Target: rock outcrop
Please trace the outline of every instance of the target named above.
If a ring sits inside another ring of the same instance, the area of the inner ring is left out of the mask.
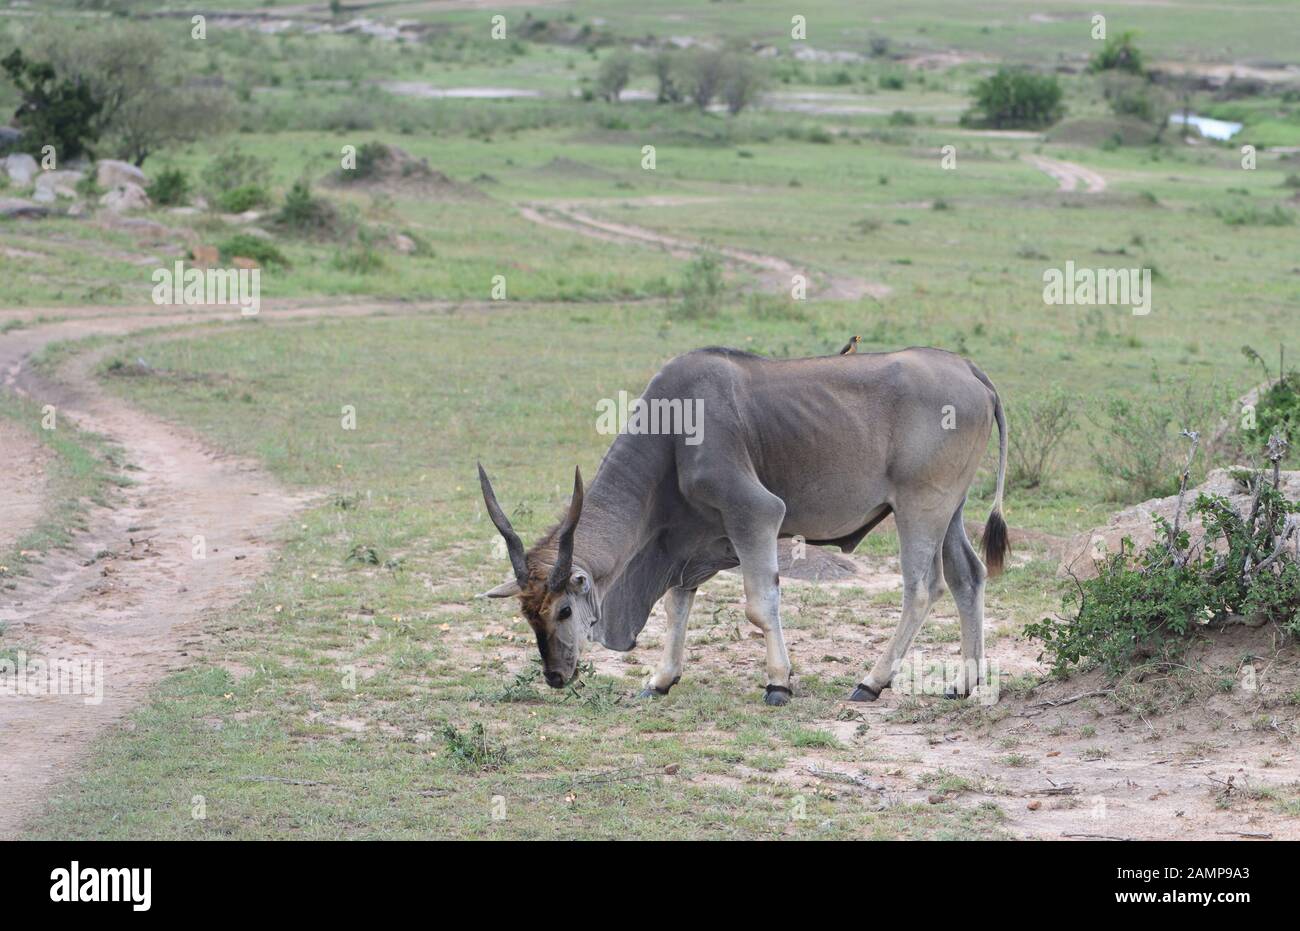
[[[1076,535],[1067,543],[1058,573],[1062,577],[1072,574],[1081,579],[1091,578],[1097,575],[1095,564],[1105,554],[1117,553],[1124,538],[1129,537],[1138,551],[1156,541],[1157,533],[1153,518],[1163,517],[1172,524],[1177,506],[1178,495],[1146,501],[1128,508],[1113,516],[1106,525]],[[1201,493],[1224,496],[1244,518],[1249,513],[1252,497],[1245,484],[1236,477],[1242,470],[1215,469],[1201,485],[1188,489],[1184,497],[1184,512],[1180,527],[1188,531],[1193,544],[1203,540],[1205,531],[1200,519],[1189,514],[1190,507]],[[1286,497],[1294,502],[1300,500],[1300,471],[1282,471],[1281,488]]]

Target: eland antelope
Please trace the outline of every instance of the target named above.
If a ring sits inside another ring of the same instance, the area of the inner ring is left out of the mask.
[[[956,354],[929,348],[784,360],[710,347],[672,358],[651,380],[639,404],[678,401],[703,405],[703,441],[693,445],[670,433],[623,432],[614,440],[588,488],[577,471],[572,498],[563,519],[527,551],[503,511],[481,463],[478,470],[487,511],[506,544],[514,576],[483,595],[494,598],[517,597],[536,638],[547,684],[560,689],[574,677],[583,647],[593,638],[613,650],[631,650],[655,603],[664,598],[668,627],[664,651],[641,696],[663,695],[681,679],[688,615],[698,587],[721,570],[740,566],[748,618],[766,638],[766,703],[783,706],[792,696],[791,664],[781,630],[777,538],[799,536],[807,542],[851,551],[891,512],[897,525],[903,583],[901,620],[886,649],[861,679],[849,700],[874,701],[889,684],[945,583],[956,600],[961,628],[962,669],[948,694],[965,697],[980,685],[985,667],[983,625],[985,576],[1000,573],[1009,544],[1002,509],[1007,453],[1007,429],[1002,403],[992,383],[975,365]],[[963,507],[995,422],[1000,433],[995,499],[983,533],[984,563],[978,558],[963,528]]]

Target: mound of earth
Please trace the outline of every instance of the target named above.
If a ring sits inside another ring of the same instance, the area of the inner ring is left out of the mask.
[[[1046,134],[1050,142],[1095,147],[1118,137],[1122,145],[1144,145],[1151,142],[1155,131],[1151,126],[1135,120],[1104,118],[1083,118],[1063,122],[1051,128]]]
[[[369,143],[360,147],[356,156],[356,167],[352,169],[340,169],[330,174],[325,180],[326,184],[336,188],[353,188],[437,197],[474,199],[482,196],[473,186],[455,181],[442,172],[432,168],[426,159],[413,156],[399,147],[380,143]]]
[[[1097,576],[1096,563],[1105,554],[1118,553],[1123,539],[1129,537],[1138,551],[1156,541],[1158,535],[1153,518],[1162,517],[1173,524],[1177,505],[1178,495],[1145,501],[1119,512],[1105,526],[1075,535],[1066,545],[1058,573],[1062,578],[1072,574],[1081,579]],[[1200,493],[1222,496],[1245,518],[1249,512],[1253,498],[1244,482],[1237,478],[1243,470],[1215,469],[1201,485],[1188,489],[1184,499],[1184,512],[1180,526],[1188,531],[1193,545],[1204,539],[1205,530],[1200,518],[1187,513]],[[1289,500],[1300,501],[1300,471],[1282,471],[1280,488]]]

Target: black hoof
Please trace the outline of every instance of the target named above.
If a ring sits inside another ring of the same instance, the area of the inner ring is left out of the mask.
[[[875,702],[880,696],[880,691],[872,689],[864,684],[858,684],[848,700],[855,702]]]
[[[944,698],[950,700],[957,700],[964,697],[959,694],[955,686],[949,686],[945,691]]]
[[[788,703],[793,696],[792,690],[788,687],[777,685],[766,685],[764,700],[765,704],[772,706],[782,706]]]

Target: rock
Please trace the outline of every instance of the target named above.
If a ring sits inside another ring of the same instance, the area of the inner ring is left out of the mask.
[[[152,245],[171,245],[180,235],[174,230],[160,223],[145,217],[125,217],[109,213],[102,221],[102,225],[108,228],[130,232],[134,236],[137,243]]]
[[[152,205],[148,196],[142,187],[137,184],[126,182],[115,187],[101,197],[100,204],[109,210],[118,213],[125,212],[130,210],[145,209]]]
[[[1158,540],[1153,520],[1158,515],[1173,524],[1178,495],[1164,498],[1152,499],[1119,512],[1105,526],[1075,535],[1066,545],[1057,576],[1066,578],[1072,573],[1080,579],[1094,578],[1097,574],[1094,563],[1105,554],[1118,553],[1123,539],[1128,536],[1133,542],[1136,552]],[[1186,490],[1181,528],[1187,530],[1193,545],[1203,540],[1205,531],[1201,519],[1191,517],[1188,512],[1200,493],[1216,495],[1226,498],[1243,518],[1249,515],[1251,496],[1244,485],[1232,473],[1239,470],[1217,469],[1210,473],[1201,485]],[[1300,471],[1282,471],[1281,486],[1284,495],[1291,501],[1300,501]]]
[[[168,212],[177,216],[196,216],[202,212],[198,207],[188,206],[171,207]]]
[[[48,215],[49,211],[47,207],[29,201],[16,198],[0,198],[0,218],[16,218],[35,219],[42,218]]]
[[[389,239],[390,246],[397,252],[404,255],[410,255],[416,250],[416,244],[412,238],[404,234],[398,233],[394,233]]]
[[[35,179],[35,200],[42,201],[42,192],[49,192],[51,199],[55,196],[72,199],[77,196],[76,186],[84,179],[84,174],[77,171],[64,170],[60,171],[43,171]]]
[[[232,225],[245,225],[255,223],[262,217],[262,213],[256,210],[249,210],[242,213],[236,214],[221,214],[220,217],[222,221]]]
[[[1037,800],[1029,802],[1026,806],[1028,810],[1033,811],[1038,811],[1041,807],[1041,802]]]
[[[16,153],[8,156],[3,160],[4,166],[11,182],[24,187],[31,184],[40,170],[38,163],[31,155],[24,153]]]
[[[46,204],[55,202],[57,198],[55,191],[49,187],[37,187],[33,193],[33,200],[37,203]]]
[[[192,257],[192,264],[203,267],[212,266],[217,266],[220,262],[220,253],[218,247],[207,245],[196,245],[191,249]]]
[[[97,161],[97,183],[104,188],[113,188],[128,183],[137,185],[142,188],[147,185],[147,178],[142,170],[126,162],[106,159]]]
[[[79,201],[69,206],[66,212],[67,216],[73,218],[82,218],[88,216],[90,211],[84,202]]]

